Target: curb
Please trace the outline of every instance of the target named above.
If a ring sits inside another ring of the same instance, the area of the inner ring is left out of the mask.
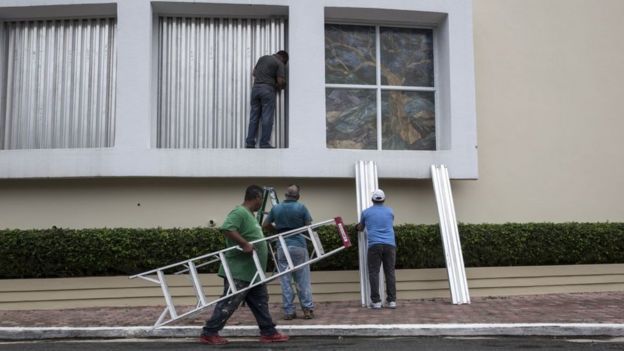
[[[415,336],[613,336],[624,336],[624,324],[578,323],[561,324],[553,323],[523,323],[511,324],[404,324],[380,325],[374,324],[356,325],[281,325],[277,328],[290,336],[354,336],[358,337]],[[38,328],[0,327],[0,340],[10,340],[14,341],[25,340],[60,339],[127,338],[189,338],[198,337],[202,327],[196,326],[164,327],[157,329],[147,326],[136,327],[44,327]],[[258,336],[258,330],[256,326],[228,326],[222,331],[221,335],[229,337],[237,337]]]

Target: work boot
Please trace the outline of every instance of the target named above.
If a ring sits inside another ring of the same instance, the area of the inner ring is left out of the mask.
[[[212,335],[208,336],[204,335],[200,335],[200,343],[204,344],[215,345],[222,345],[227,344],[230,342],[228,340],[218,335]]]
[[[296,313],[292,312],[294,313],[288,314],[290,313],[286,313],[283,318],[285,320],[292,320],[297,318]]]
[[[310,319],[314,319],[314,311],[310,309],[305,309],[303,310],[304,316],[303,318],[308,320]]]
[[[276,332],[277,333],[268,336],[264,336],[264,335],[260,337],[260,343],[264,343],[284,342],[289,340],[289,338],[287,335]]]

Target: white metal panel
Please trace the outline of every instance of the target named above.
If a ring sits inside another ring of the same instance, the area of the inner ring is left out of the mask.
[[[470,299],[460,240],[452,196],[448,171],[446,165],[431,165],[431,173],[439,216],[441,233],[443,241],[444,250],[450,289],[453,304],[470,304]]]
[[[372,206],[372,201],[371,196],[373,191],[378,189],[378,183],[377,166],[375,162],[371,161],[358,161],[355,166],[356,182],[357,220],[361,222],[361,215],[364,210]],[[362,306],[367,306],[371,303],[370,292],[370,285],[368,267],[368,251],[367,232],[366,229],[358,234],[359,262],[361,299]],[[380,268],[379,282],[380,286],[379,289],[381,301],[385,300],[385,288],[383,271]]]
[[[253,67],[259,57],[284,49],[285,35],[285,18],[273,18],[269,19],[161,17],[159,21],[159,58],[157,144],[158,148],[244,148],[249,116],[249,108]],[[284,95],[283,90],[278,96],[276,107],[276,117],[273,129],[272,142],[277,147],[286,147]]]
[[[3,26],[5,45],[4,58],[6,62],[6,97],[0,117],[0,149],[79,148],[109,147],[114,145],[115,98],[115,42],[116,20],[110,18],[88,19],[24,21],[8,21]]]

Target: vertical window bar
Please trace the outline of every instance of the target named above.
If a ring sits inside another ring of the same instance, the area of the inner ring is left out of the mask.
[[[382,117],[381,84],[381,47],[380,26],[375,26],[376,54],[376,90],[377,110],[376,108],[377,128],[376,132],[377,134],[377,150],[382,150]]]

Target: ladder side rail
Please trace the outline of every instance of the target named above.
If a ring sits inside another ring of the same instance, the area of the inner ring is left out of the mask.
[[[447,236],[448,230],[446,216],[446,212],[444,208],[443,191],[440,182],[440,175],[438,167],[435,165],[431,165],[432,174],[432,178],[434,186],[434,190],[438,212],[440,225],[440,229],[442,238],[448,278],[449,278],[449,285],[453,302],[455,304],[456,299],[454,291],[456,291],[455,282],[453,278],[453,270],[449,244]]]
[[[194,268],[200,268],[207,265],[217,262],[221,261],[220,260],[219,258],[216,258],[207,262],[204,262],[200,264],[196,264],[194,263],[192,264],[196,267]],[[188,267],[184,269],[173,273],[175,275],[177,275],[185,273],[189,271]],[[192,260],[188,263],[193,263],[191,262],[196,260],[195,259],[190,259]]]
[[[176,318],[177,317],[177,313],[174,306],[172,297],[170,293],[169,292],[168,286],[165,279],[164,274],[162,271],[158,271],[157,274],[159,278],[160,282],[160,284],[169,314],[172,318]]]
[[[292,269],[294,267],[292,259],[287,246],[285,240],[283,236],[279,236],[280,247],[284,254],[285,259],[286,258],[289,268],[291,268]]]
[[[157,284],[160,284],[160,281],[156,279],[154,279],[148,276],[138,276],[138,278],[143,279],[150,282]]]
[[[315,252],[317,256],[323,255],[324,251],[324,250],[317,233],[315,232],[310,228],[308,230],[309,235],[309,239],[312,243],[314,250],[314,254]]]
[[[234,293],[237,292],[237,289],[233,278],[225,257],[224,253],[220,251],[219,256],[221,259],[221,263],[223,268],[229,285],[229,289]]]
[[[264,270],[261,264],[256,250],[255,250],[253,251],[252,252],[252,257],[257,270],[257,274],[260,278],[262,280],[266,280],[266,276],[264,272]]]
[[[154,325],[154,328],[159,327],[157,326],[163,325],[162,323],[166,316],[168,312],[168,310],[169,309],[165,308],[159,317]]]
[[[457,271],[457,275],[461,303],[470,303],[470,299],[464,262],[457,222],[449,176],[447,167],[445,165],[443,168],[447,198],[451,229],[453,238],[454,257],[456,261]]]
[[[189,266],[188,268],[190,275],[192,278],[192,282],[200,305],[206,305],[206,299],[203,290],[195,264],[191,262],[189,262]]]

